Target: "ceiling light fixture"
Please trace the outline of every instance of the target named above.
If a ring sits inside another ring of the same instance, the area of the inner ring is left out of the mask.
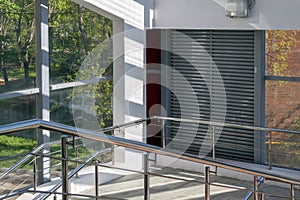
[[[255,0],[227,0],[227,2],[225,4],[225,13],[227,17],[234,18],[244,18],[248,17],[249,13],[249,10],[254,7],[255,3]]]

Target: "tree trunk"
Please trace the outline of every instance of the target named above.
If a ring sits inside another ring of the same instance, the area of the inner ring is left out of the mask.
[[[32,41],[34,36],[34,32],[35,20],[33,19],[30,26],[30,30],[26,36],[26,40],[23,49],[21,51],[24,55],[23,59],[24,69],[25,85],[28,86],[29,84],[29,68],[30,62],[29,55],[28,50],[29,52],[29,47]]]
[[[3,75],[3,76],[5,83],[6,88],[9,88],[9,81],[7,72],[6,67],[5,68],[2,60],[0,63],[0,69],[2,69]]]
[[[87,38],[87,33],[85,31],[83,23],[83,17],[82,10],[81,6],[78,5],[78,19],[79,29],[81,34],[81,38],[83,43],[86,54],[87,55],[89,54],[90,50]]]
[[[29,63],[31,63],[27,60],[25,61],[24,62],[24,73],[25,79],[24,84],[25,86],[29,86],[30,85],[29,82],[30,81],[29,78]]]

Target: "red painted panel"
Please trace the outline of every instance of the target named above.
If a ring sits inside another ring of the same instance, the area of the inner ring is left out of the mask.
[[[146,63],[147,73],[146,98],[147,116],[161,115],[160,111],[161,97],[160,72],[161,54],[160,45],[161,47],[160,36],[160,30],[148,30],[146,37]],[[153,124],[158,126],[158,122],[150,122],[147,127],[147,143],[150,144],[159,146],[161,145],[160,132],[160,128],[157,126],[152,126]]]

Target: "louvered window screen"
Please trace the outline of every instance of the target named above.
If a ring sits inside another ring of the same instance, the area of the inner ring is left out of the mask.
[[[170,86],[172,92],[170,96],[170,116],[178,118],[201,119],[205,120],[220,121],[236,124],[254,126],[255,70],[255,31],[244,31],[202,30],[180,30],[170,32],[170,63],[171,67]],[[169,127],[169,136],[174,139],[169,143],[171,148],[177,149],[189,154],[198,155],[200,150],[212,155],[211,146],[211,135],[207,141],[207,134],[211,128],[206,125],[185,123],[170,122]],[[254,132],[250,130],[224,127],[221,132],[216,144],[216,157],[221,158],[227,158],[252,162],[254,161]],[[223,112],[225,106],[226,112]]]

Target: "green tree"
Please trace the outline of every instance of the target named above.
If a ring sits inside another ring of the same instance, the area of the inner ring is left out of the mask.
[[[0,22],[1,48],[1,66],[2,72],[6,87],[14,86],[16,88],[18,87],[16,83],[20,85],[27,86],[30,84],[30,67],[35,71],[33,66],[34,56],[34,48],[35,50],[34,41],[34,0],[15,0],[11,1],[7,0],[0,0],[0,7],[1,17]],[[15,81],[10,85],[9,80]],[[21,83],[20,79],[24,79],[25,80]]]
[[[2,70],[3,76],[3,78],[5,82],[5,85],[8,89],[9,85],[9,79],[7,71],[7,63],[8,63],[12,62],[12,58],[15,58],[16,52],[16,47],[14,41],[14,29],[13,25],[17,22],[19,15],[16,13],[20,11],[19,7],[16,3],[16,1],[6,0],[0,0],[0,10],[1,14],[0,19],[0,70]]]
[[[84,8],[68,0],[62,0],[58,1],[50,1],[49,27],[50,27],[51,46],[50,51],[50,64],[51,78],[53,83],[68,82],[76,80],[84,80],[94,78],[102,75],[105,76],[112,76],[112,69],[110,66],[106,71],[105,68],[110,64],[112,51],[110,39],[112,32],[112,24],[111,20]],[[96,99],[95,101],[98,119],[101,126],[106,126],[111,124],[112,116],[112,109],[111,105],[112,95],[112,81],[108,81],[97,84],[92,91],[86,87],[75,91],[82,91],[82,93],[86,93],[88,91],[93,92]],[[79,68],[84,65],[88,66],[86,70],[82,70],[78,73]],[[57,111],[63,111],[57,103],[55,107]],[[92,59],[85,59],[91,54],[96,54]],[[67,98],[70,100],[73,94],[71,92]],[[109,42],[103,42],[108,39]],[[61,104],[61,108],[65,105]]]
[[[50,1],[50,16],[49,21],[51,40],[51,57],[50,64],[52,81],[57,82],[74,81],[78,70],[84,60],[94,47],[109,37],[110,37],[112,29],[111,21],[74,3],[69,0],[62,0],[58,1]]]
[[[20,0],[19,4],[20,8],[20,12],[18,17],[18,21],[16,29],[16,36],[20,54],[20,64],[22,69],[23,67],[24,71],[24,82],[26,86],[29,85],[30,79],[30,75],[29,70],[33,57],[34,59],[35,46],[33,42],[34,40],[35,27],[34,10],[34,1],[32,0]]]
[[[284,71],[288,66],[288,55],[290,50],[295,46],[296,42],[295,36],[297,32],[293,30],[288,31],[286,30],[269,30],[267,31],[266,32],[266,66],[267,74],[277,76],[284,75]]]
[[[49,0],[49,20],[50,42],[50,76],[52,83],[60,83],[93,78],[90,74],[95,74],[107,76],[112,76],[112,67],[105,71],[105,67],[111,62],[111,47],[105,48],[98,47],[103,41],[110,38],[112,34],[112,21],[85,8],[81,7],[70,0]],[[33,85],[35,79],[31,78],[35,71],[35,45],[34,38],[35,32],[34,9],[35,0],[0,0],[0,69],[2,73],[6,88],[10,88],[11,90],[20,89],[29,85]],[[106,82],[97,84],[98,89],[96,91],[104,94],[97,94],[97,109],[99,113],[99,120],[103,125],[106,120],[112,117],[102,113],[104,112],[111,113],[110,108],[112,92],[112,80]],[[85,74],[78,74],[78,71],[84,61],[93,51],[97,47],[96,53],[101,54],[100,58],[91,63],[90,71]],[[72,98],[72,91],[65,99],[53,104],[52,110],[56,112],[69,112],[66,108],[66,102]],[[106,44],[111,44],[111,42],[106,42]],[[9,91],[4,88],[4,92]],[[67,113],[62,113],[63,116]]]
[[[266,74],[273,76],[283,76],[287,74],[287,69],[289,65],[289,54],[291,50],[295,47],[296,43],[296,38],[297,30],[267,30],[266,33]],[[277,104],[281,103],[280,100],[281,98],[277,95],[279,91],[281,91],[283,87],[286,87],[287,82],[281,81],[268,81],[266,85],[267,91],[267,95],[270,94],[273,98],[268,100],[267,105],[267,110],[266,120],[269,126],[280,128],[287,128],[292,124],[288,124],[287,127],[281,127],[285,124],[285,120],[291,117],[295,113],[299,110],[299,106],[297,105],[291,110],[286,110],[285,116],[282,116],[279,120],[277,116],[283,113],[282,109]],[[268,107],[269,106],[276,103],[272,108],[272,109]]]

